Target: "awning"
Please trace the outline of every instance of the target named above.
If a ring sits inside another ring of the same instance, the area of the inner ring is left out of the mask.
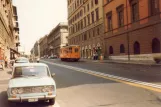
[[[17,50],[10,48],[10,51],[17,54],[20,54]]]

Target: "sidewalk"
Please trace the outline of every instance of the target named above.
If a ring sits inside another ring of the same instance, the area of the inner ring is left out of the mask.
[[[128,64],[141,65],[155,66],[161,66],[161,63],[157,64],[155,62],[151,61],[131,61],[117,60],[98,60],[84,59],[80,59],[80,61],[92,62],[97,63],[115,63],[124,64]]]
[[[0,69],[0,80],[9,80],[11,78],[11,74],[9,73],[11,73],[11,69],[7,68],[4,70]]]

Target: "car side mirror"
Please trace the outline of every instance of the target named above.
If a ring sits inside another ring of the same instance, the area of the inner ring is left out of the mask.
[[[51,76],[54,77],[55,75],[55,73],[52,73]]]

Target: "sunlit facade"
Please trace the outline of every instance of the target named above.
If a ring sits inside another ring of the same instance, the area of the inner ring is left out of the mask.
[[[15,54],[18,54],[17,49],[18,49],[17,46],[19,42],[19,35],[18,18],[17,11],[16,7],[12,5],[12,1],[10,0],[1,0],[0,3],[0,56],[1,58],[5,56],[9,59],[11,59],[15,57]]]
[[[101,0],[68,0],[68,15],[69,31],[69,35],[68,40],[70,45],[80,45],[81,47],[81,57],[83,58],[92,59],[94,53],[98,53],[99,56],[103,54],[104,52],[104,47],[103,28],[103,1]]]
[[[159,0],[104,0],[104,22],[105,28],[104,30],[105,34],[104,39],[105,37],[105,54],[108,58],[109,55],[109,59],[126,60],[152,60],[153,55],[161,53],[161,23],[160,24],[161,17],[161,13],[160,15],[161,9],[161,1]]]

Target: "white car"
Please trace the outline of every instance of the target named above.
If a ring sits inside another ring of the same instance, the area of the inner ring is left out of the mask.
[[[29,59],[24,57],[20,57],[16,59],[15,62],[16,63],[29,63]]]
[[[19,64],[15,64],[13,68],[12,77],[10,81],[9,82],[8,91],[7,89],[8,100],[10,104],[15,104],[15,102],[37,102],[41,100],[48,101],[52,105],[56,104],[55,103],[56,91],[56,84],[53,78],[54,74],[55,73],[51,74],[51,73],[48,66],[46,64],[38,63],[21,63]]]

